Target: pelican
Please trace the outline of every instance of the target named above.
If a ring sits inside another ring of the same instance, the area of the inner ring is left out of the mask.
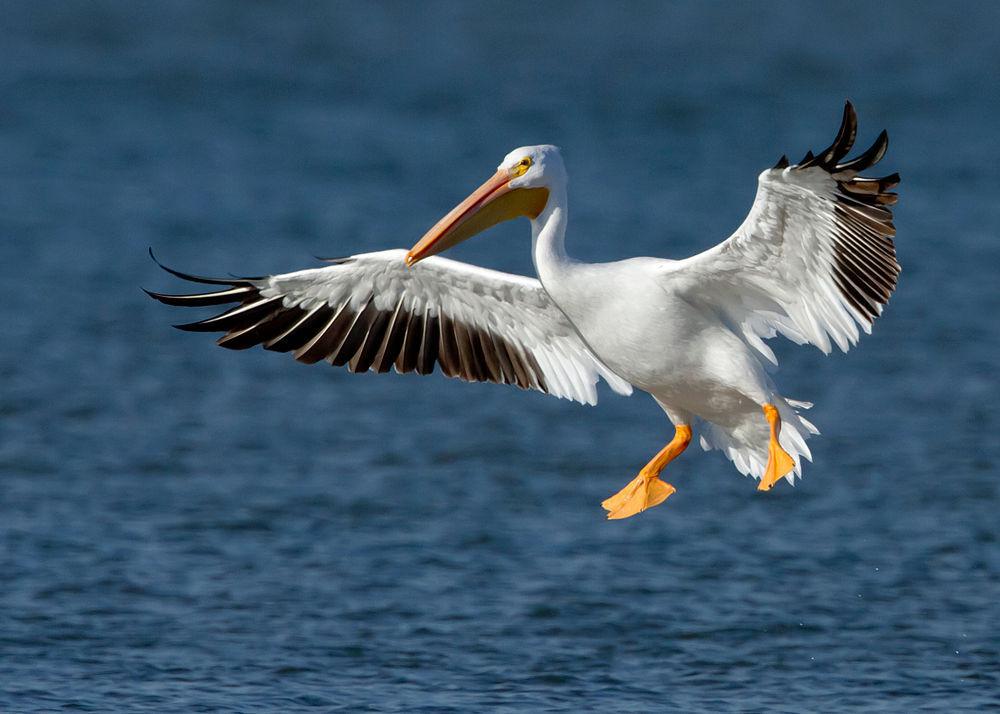
[[[799,413],[812,405],[781,396],[771,376],[778,362],[765,340],[781,335],[797,344],[811,344],[828,355],[834,345],[846,352],[871,327],[896,286],[898,276],[891,208],[899,175],[868,179],[858,175],[882,159],[889,141],[884,130],[871,147],[852,160],[845,160],[857,133],[854,107],[847,101],[839,131],[829,147],[792,165],[785,156],[759,175],[757,194],[747,217],[729,238],[702,253],[680,260],[646,257],[590,265],[570,258],[564,246],[568,220],[567,173],[557,146],[523,146],[508,153],[490,178],[442,218],[410,250],[394,249],[329,260],[326,266],[259,278],[207,279],[160,266],[179,278],[217,287],[194,294],[147,293],[165,304],[188,307],[236,304],[222,314],[176,327],[195,332],[222,332],[218,345],[237,350],[256,346],[291,354],[302,363],[326,362],[355,371],[431,374],[437,366],[447,377],[512,385],[594,405],[600,378],[622,396],[638,389],[651,394],[674,427],[673,437],[626,486],[602,503],[609,519],[627,518],[664,502],[676,489],[659,476],[688,446],[696,429],[704,450],[722,450],[739,472],[758,480],[758,490],[767,491],[783,478],[792,484],[811,455],[805,440],[819,431]],[[520,217],[529,218],[536,279],[490,270],[435,256],[498,223]]]

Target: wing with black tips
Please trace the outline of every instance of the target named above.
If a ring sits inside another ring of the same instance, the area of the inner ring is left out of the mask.
[[[176,326],[186,331],[223,333],[217,344],[234,350],[260,345],[269,350],[289,352],[303,363],[327,362],[357,372],[371,371],[431,374],[438,366],[444,375],[470,381],[504,383],[586,403],[596,403],[596,383],[601,376],[619,393],[631,393],[631,386],[604,366],[591,352],[537,280],[481,268],[438,257],[429,258],[410,269],[404,263],[405,250],[392,250],[333,260],[329,266],[267,277],[222,279],[197,277],[163,267],[178,278],[222,288],[197,294],[174,295],[146,291],[152,297],[171,306],[208,307],[231,304],[231,309],[206,319]]]
[[[896,286],[900,270],[893,241],[895,230],[891,208],[898,196],[890,190],[899,183],[898,173],[875,179],[858,175],[880,162],[889,144],[884,130],[870,148],[852,160],[844,160],[853,145],[857,129],[856,113],[850,102],[846,103],[839,133],[829,147],[815,155],[809,151],[799,163],[790,165],[783,155],[775,167],[760,174],[757,195],[748,217],[730,238],[706,252],[664,267],[672,289],[724,316],[764,357],[777,364],[773,353],[762,341],[779,333],[800,344],[810,343],[829,353],[832,342],[845,351],[859,339],[859,328],[867,333]]]

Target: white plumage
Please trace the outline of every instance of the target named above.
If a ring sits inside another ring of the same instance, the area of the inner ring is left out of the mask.
[[[857,118],[848,102],[839,134],[829,148],[792,166],[784,159],[760,175],[758,193],[747,218],[728,240],[686,260],[644,258],[590,265],[570,259],[563,248],[567,218],[566,174],[558,149],[547,145],[517,148],[503,160],[496,175],[437,224],[410,252],[391,250],[337,260],[325,267],[256,279],[212,280],[170,271],[187,279],[226,286],[222,291],[189,295],[150,294],[168,304],[191,306],[241,303],[224,314],[180,328],[224,332],[220,345],[240,349],[260,344],[269,349],[292,352],[302,362],[328,361],[351,369],[429,373],[437,366],[449,377],[514,384],[589,404],[597,403],[595,384],[602,377],[618,393],[629,394],[634,386],[651,394],[678,428],[673,450],[649,463],[635,483],[650,484],[665,464],[685,447],[693,424],[703,447],[723,450],[740,472],[770,481],[801,473],[801,458],[811,458],[805,439],[818,431],[797,412],[811,405],[781,397],[769,373],[778,363],[766,340],[778,334],[829,353],[834,344],[846,352],[871,325],[896,285],[897,272],[890,209],[898,176],[866,180],[857,173],[880,160],[888,144],[885,133],[857,160],[840,163],[853,144]],[[499,221],[526,214],[531,220],[536,279],[481,268],[431,256]],[[664,500],[674,489],[669,487],[624,509],[616,499],[637,498],[632,485],[605,505],[627,516]],[[775,449],[791,457],[787,473],[774,471]],[[771,404],[780,419],[767,415]]]
[[[262,298],[281,296],[284,307],[309,311],[320,306],[343,306],[359,313],[370,298],[374,310],[395,316],[424,315],[425,319],[446,317],[476,335],[487,336],[495,350],[494,338],[500,338],[537,362],[541,372],[535,388],[545,385],[551,395],[592,405],[597,403],[596,382],[602,376],[617,393],[632,394],[631,386],[604,367],[585,346],[573,326],[553,303],[538,279],[499,272],[438,257],[429,258],[414,269],[406,267],[404,250],[397,249],[354,256],[327,267],[270,277],[258,283]],[[465,371],[474,378],[475,365],[468,365]],[[461,363],[464,351],[457,345],[456,352]],[[472,350],[468,354],[477,360],[479,350]],[[385,333],[390,334],[392,325],[386,323]]]

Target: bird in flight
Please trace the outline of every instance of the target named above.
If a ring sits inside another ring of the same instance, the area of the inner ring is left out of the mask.
[[[812,459],[805,440],[819,431],[799,413],[812,405],[781,396],[771,375],[778,362],[765,341],[779,334],[798,344],[812,344],[828,355],[834,344],[845,352],[871,329],[899,278],[891,210],[899,177],[868,178],[858,175],[881,160],[889,144],[884,130],[868,150],[847,161],[858,128],[854,107],[847,101],[839,131],[830,146],[791,165],[785,156],[758,176],[758,191],[747,218],[728,239],[701,253],[682,260],[646,257],[594,264],[573,260],[564,247],[567,224],[567,173],[557,146],[525,146],[511,151],[488,180],[435,224],[410,250],[395,249],[330,260],[322,267],[257,278],[207,279],[160,266],[181,279],[214,286],[210,291],[182,295],[146,292],[167,305],[194,307],[232,305],[225,313],[176,327],[187,331],[223,333],[217,344],[237,351],[259,345],[309,364],[324,361],[357,372],[441,373],[464,380],[508,384],[595,405],[599,378],[621,395],[638,389],[651,394],[674,426],[673,437],[626,486],[602,503],[609,519],[627,518],[665,501],[676,489],[659,476],[687,447],[697,430],[702,448],[721,450],[742,474],[754,477],[762,491],[801,475],[802,459]],[[530,219],[535,278],[499,272],[435,256],[498,223],[519,217]]]

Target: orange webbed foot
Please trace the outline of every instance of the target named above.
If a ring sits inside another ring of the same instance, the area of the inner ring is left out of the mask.
[[[770,425],[770,438],[768,448],[768,462],[763,475],[758,486],[758,491],[768,491],[782,478],[788,475],[795,467],[794,459],[782,448],[778,440],[781,424],[778,410],[772,404],[764,404],[763,411]]]
[[[675,488],[658,477],[667,464],[685,450],[691,440],[691,427],[685,424],[675,425],[674,438],[648,463],[644,466],[633,480],[615,495],[605,500],[602,505],[608,512],[608,519],[625,519],[660,504],[675,492]]]
[[[655,476],[641,473],[615,495],[605,500],[601,505],[609,512],[606,518],[610,520],[627,518],[660,504],[676,491],[672,485]]]

